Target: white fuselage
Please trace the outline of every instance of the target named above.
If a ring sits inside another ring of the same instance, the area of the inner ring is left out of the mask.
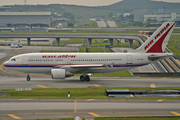
[[[50,73],[53,68],[59,68],[63,69],[64,68],[72,73],[81,73],[84,71],[87,73],[104,73],[120,71],[130,69],[132,68],[141,66],[146,65],[152,62],[148,60],[148,56],[151,55],[156,55],[161,56],[170,54],[172,53],[30,53],[28,54],[24,54],[13,57],[13,58],[17,59],[14,61],[10,60],[5,63],[4,66],[8,67],[15,70],[27,73]],[[91,66],[96,65],[102,64],[105,66],[101,67],[86,67],[83,69],[78,67],[74,68],[69,67],[67,66],[74,65],[93,65]]]

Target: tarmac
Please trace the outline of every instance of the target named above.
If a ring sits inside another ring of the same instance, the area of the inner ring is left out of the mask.
[[[75,116],[79,116],[83,118],[105,117],[145,117],[149,116],[153,117],[154,116],[158,117],[163,116],[163,117],[176,116],[180,116],[180,111],[179,106],[180,104],[178,100],[165,100],[161,102],[160,103],[158,99],[150,100],[135,100],[121,99],[117,100],[105,99],[107,100],[102,99],[98,100],[94,99],[53,99],[49,100],[43,99],[10,99],[12,100],[6,99],[0,99],[0,117],[2,120],[7,119],[5,120],[20,119],[47,119],[72,118]]]

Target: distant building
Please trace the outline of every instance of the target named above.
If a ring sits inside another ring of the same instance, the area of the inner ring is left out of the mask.
[[[19,24],[45,24],[49,26],[50,26],[51,22],[51,12],[0,12],[0,27],[11,27],[12,25]]]
[[[134,10],[134,21],[147,22],[148,19],[152,20],[153,22],[153,20],[158,22],[165,21],[177,21],[177,25],[180,25],[180,9],[155,9],[151,10]]]
[[[148,19],[160,21],[174,21],[178,19],[180,19],[180,9],[155,9],[151,10],[134,10],[134,21],[137,21],[146,22],[147,20]]]
[[[123,17],[126,17],[132,15],[132,13],[123,13]]]
[[[124,15],[122,13],[118,13],[114,16],[119,17]]]
[[[0,7],[0,11],[7,11],[12,7]]]
[[[66,19],[61,15],[57,14],[57,15],[52,17],[52,25],[53,27],[62,28],[67,27],[67,19]]]
[[[180,18],[180,9],[176,10],[178,9],[166,9],[168,10],[164,9],[158,9],[157,11],[152,13],[153,12],[147,12],[144,16],[144,21],[147,21],[147,19],[155,20],[160,21],[174,21],[178,18]]]
[[[95,23],[96,19],[92,18],[88,20],[93,21],[94,21]]]
[[[118,13],[114,16],[119,17],[121,16],[126,17],[134,14],[130,13]]]

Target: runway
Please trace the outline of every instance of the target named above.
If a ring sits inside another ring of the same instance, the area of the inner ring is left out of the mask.
[[[84,118],[101,117],[130,117],[135,116],[133,117],[142,116],[180,116],[180,101],[178,100],[165,100],[161,102],[158,102],[158,100],[135,100],[121,99],[117,100],[109,99],[94,99],[90,101],[87,100],[89,99],[74,99],[76,100],[68,99],[54,99],[50,100],[46,99],[14,99],[8,100],[4,99],[0,99],[0,118],[5,119],[12,119],[13,117],[8,115],[10,115],[10,114],[15,116],[21,119],[38,119],[36,118],[42,119],[49,118],[53,119],[64,118],[73,118],[73,116],[79,116]]]

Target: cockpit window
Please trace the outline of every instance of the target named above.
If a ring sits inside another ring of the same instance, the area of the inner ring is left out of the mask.
[[[11,61],[16,61],[16,59],[14,58],[12,58]]]

